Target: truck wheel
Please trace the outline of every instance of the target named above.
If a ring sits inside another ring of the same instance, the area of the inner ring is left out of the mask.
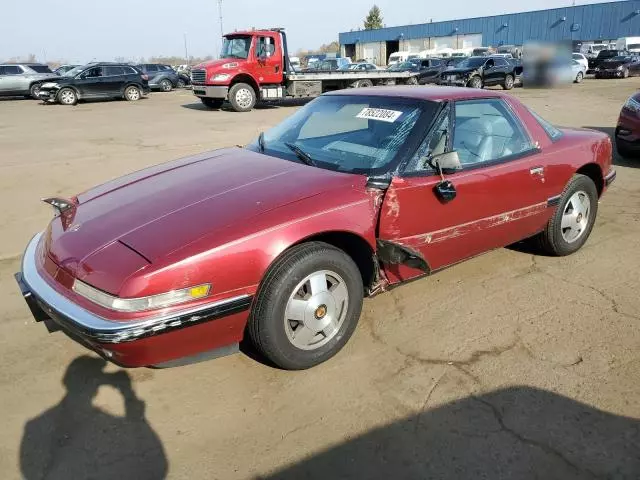
[[[240,112],[246,112],[251,110],[256,105],[256,93],[250,85],[243,83],[236,83],[229,91],[229,101],[235,111]]]
[[[587,240],[592,230],[596,218],[598,207],[598,192],[592,179],[584,175],[575,174],[565,188],[556,211],[549,221],[545,230],[538,237],[540,247],[548,254],[559,256],[569,255],[581,248]]]
[[[479,89],[482,88],[482,81],[480,77],[476,75],[470,79],[468,83],[468,87],[473,88]]]
[[[406,84],[409,85],[417,85],[418,83],[418,79],[415,77],[411,77],[407,79]]]
[[[173,87],[171,81],[167,79],[163,79],[160,83],[160,87],[163,92],[169,92],[171,91]]]
[[[224,101],[223,99],[213,98],[201,98],[201,102],[207,107],[213,109],[220,109],[222,106]]]
[[[357,87],[360,88],[365,88],[372,87],[374,86],[372,81],[369,79],[362,79],[357,82]]]
[[[292,247],[281,256],[268,271],[261,284],[252,310],[247,329],[250,340],[259,352],[280,368],[295,370],[306,369],[325,361],[340,351],[355,330],[361,311],[364,293],[361,273],[353,261],[345,252],[323,242],[309,242]]]
[[[504,90],[509,90],[513,89],[514,85],[514,80],[513,76],[508,74],[509,75],[506,75],[503,85]]]
[[[41,82],[35,82],[37,83],[33,83],[30,87],[30,96],[35,99],[39,99],[38,95],[41,88],[42,84]]]

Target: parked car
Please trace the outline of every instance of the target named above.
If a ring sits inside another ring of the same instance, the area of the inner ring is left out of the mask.
[[[340,71],[374,71],[380,69],[375,65],[368,62],[362,62],[358,63],[346,64],[337,69]]]
[[[590,74],[595,73],[596,69],[601,66],[602,63],[607,60],[626,53],[625,51],[614,49],[604,49],[600,50],[595,58],[588,58],[588,69],[587,73]]]
[[[584,66],[585,70],[585,74],[587,73],[586,72],[589,68],[588,61],[587,57],[583,54],[581,53],[572,53],[572,59],[578,62]]]
[[[621,55],[607,59],[595,68],[595,78],[626,78],[630,76],[636,76],[640,75],[640,56],[632,55]]]
[[[586,73],[587,67],[582,63],[576,60],[572,60],[570,65],[571,69],[571,81],[575,83],[581,83],[583,80]]]
[[[611,138],[600,132],[581,129],[558,129],[527,109],[519,100],[498,91],[396,86],[334,91],[313,100],[245,148],[222,149],[155,166],[106,183],[69,199],[47,198],[57,216],[28,243],[17,280],[34,316],[52,330],[59,329],[105,358],[124,366],[167,366],[235,352],[243,337],[273,364],[286,369],[307,369],[332,357],[345,345],[357,326],[364,295],[370,296],[488,251],[534,236],[545,253],[558,256],[574,253],[586,243],[596,219],[599,201],[614,178]]]
[[[22,96],[38,98],[38,93],[43,82],[59,77],[52,72],[47,65],[30,63],[18,64],[8,64],[0,64],[0,96]]]
[[[617,150],[620,155],[624,157],[640,156],[640,91],[627,99],[621,110],[617,125],[615,132],[615,138]]]
[[[92,63],[71,70],[49,82],[43,83],[39,93],[39,98],[46,102],[59,103],[65,105],[74,105],[80,100],[112,98],[123,98],[129,101],[135,101],[139,99],[150,91],[147,76],[133,66],[119,63]]]
[[[445,68],[446,60],[441,58],[436,58],[420,59],[416,58],[411,60],[390,66],[386,70],[393,72],[413,72],[418,74],[411,79],[409,83],[424,85],[430,83],[437,83],[439,75]]]
[[[81,65],[74,65],[66,64],[60,66],[53,70],[53,72],[59,75],[62,75],[68,71],[80,66]]]
[[[305,69],[302,71],[315,71],[319,72],[321,71],[325,72],[332,71],[336,71],[346,66],[351,64],[351,60],[348,58],[339,57],[337,58],[330,58],[315,62],[311,64]]]
[[[174,69],[170,65],[156,64],[139,64],[135,66],[141,71],[148,76],[149,80],[148,81],[149,87],[153,90],[159,90],[164,92],[168,92],[175,88],[180,86],[180,77]]]
[[[522,66],[517,62],[500,57],[491,56],[487,57],[483,56],[470,57],[460,62],[454,69],[450,69],[443,71],[440,75],[439,83],[444,85],[467,86],[471,88],[482,88],[486,86],[498,85],[502,85],[504,89],[509,90],[513,88],[522,73]]]

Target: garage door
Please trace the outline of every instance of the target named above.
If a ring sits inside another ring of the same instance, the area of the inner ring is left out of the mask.
[[[484,46],[482,44],[482,34],[471,34],[469,35],[459,35],[459,48],[472,48]]]

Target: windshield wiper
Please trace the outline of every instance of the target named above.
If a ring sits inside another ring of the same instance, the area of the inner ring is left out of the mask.
[[[293,143],[287,142],[283,142],[287,147],[292,150],[301,161],[307,165],[312,166],[316,166],[315,162],[311,156],[299,147]]]
[[[261,153],[265,151],[264,132],[260,132],[258,139],[258,145]]]

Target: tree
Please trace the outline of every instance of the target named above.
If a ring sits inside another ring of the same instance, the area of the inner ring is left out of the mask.
[[[383,19],[381,15],[381,12],[378,6],[374,4],[364,21],[364,26],[365,30],[379,29],[383,27]]]

